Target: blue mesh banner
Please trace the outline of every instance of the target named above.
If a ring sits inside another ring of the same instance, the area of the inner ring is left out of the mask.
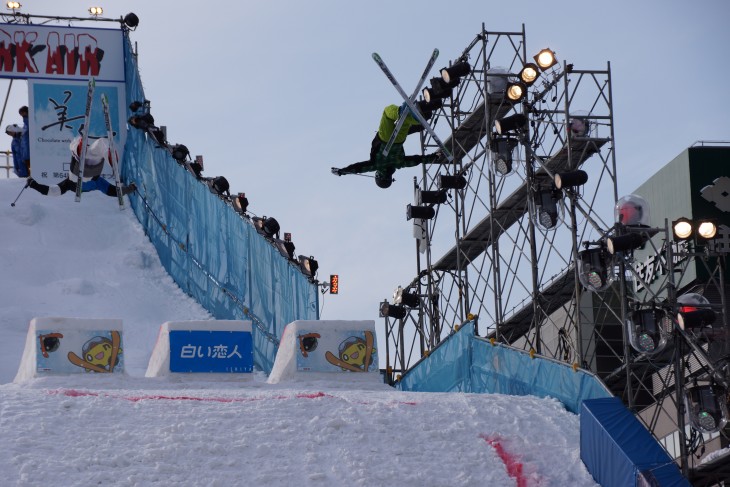
[[[580,369],[574,371],[571,366],[539,357],[531,358],[528,353],[499,344],[492,345],[489,341],[474,336],[474,324],[470,321],[445,340],[424,359],[411,369],[397,385],[401,390],[437,392],[457,391],[479,393],[498,393],[512,395],[534,395],[540,397],[552,397],[561,401],[570,412],[579,413],[582,402],[587,399],[611,397],[610,393],[596,377]]]
[[[150,136],[141,130],[130,127],[123,156],[122,175],[125,181],[135,181],[139,192],[130,196],[131,207],[157,251],[162,264],[178,285],[195,299],[217,319],[240,319],[253,320],[254,364],[267,373],[271,370],[281,335],[285,326],[294,320],[317,320],[319,315],[317,287],[304,276],[297,265],[285,259],[271,243],[257,233],[250,221],[236,212],[229,203],[210,191],[206,184],[196,179]],[[129,39],[125,37],[125,66],[127,105],[145,98]]]

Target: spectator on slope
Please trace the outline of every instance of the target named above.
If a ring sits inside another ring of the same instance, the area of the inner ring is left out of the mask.
[[[104,138],[98,138],[87,147],[82,186],[82,192],[97,190],[109,196],[115,197],[118,195],[116,186],[101,177],[105,159],[110,155],[108,140]],[[66,178],[58,184],[50,186],[38,183],[32,177],[28,178],[26,185],[44,195],[59,196],[70,190],[75,192],[77,184],[79,171],[79,162],[82,140],[82,136],[77,136],[70,145],[72,155],[70,172]],[[124,186],[122,190],[123,196],[136,191],[136,185],[132,183],[128,186]]]
[[[21,153],[22,135],[23,129],[16,124],[11,124],[6,127],[5,133],[12,137],[11,149],[13,160],[13,168],[16,175],[21,178],[25,178],[29,176],[28,170],[22,157]]]
[[[23,106],[18,110],[23,120],[23,125],[21,138],[20,151],[21,159],[26,168],[27,175],[30,175],[30,160],[29,137],[29,127],[28,123],[29,111],[27,106]]]
[[[370,159],[352,164],[343,168],[332,168],[333,174],[340,176],[347,174],[357,174],[375,171],[375,180],[377,185],[382,188],[388,188],[392,183],[392,177],[397,169],[416,166],[422,163],[434,163],[438,157],[438,152],[430,155],[421,156],[417,155],[405,155],[403,145],[408,135],[425,129],[412,114],[408,107],[405,103],[399,107],[393,104],[385,107],[378,130],[371,144]],[[404,110],[409,110],[404,122],[395,139],[387,156],[383,155],[382,151],[393,133],[398,119]],[[416,104],[426,120],[431,118],[433,112],[425,109],[427,104],[423,101],[416,102]]]

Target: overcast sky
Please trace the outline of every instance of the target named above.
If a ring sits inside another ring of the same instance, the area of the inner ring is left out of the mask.
[[[400,171],[391,189],[378,189],[370,178],[332,176],[330,168],[366,159],[384,105],[400,102],[397,93],[370,58],[377,50],[409,93],[416,82],[433,47],[442,53],[433,72],[461,54],[485,24],[486,30],[517,32],[525,25],[528,54],[547,46],[578,69],[602,70],[610,61],[620,195],[628,193],[697,140],[730,140],[729,62],[725,51],[730,44],[730,4],[725,0],[671,1],[614,1],[609,4],[584,1],[523,2],[524,7],[493,1],[372,0],[359,2],[337,0],[233,2],[204,4],[187,0],[124,1],[101,3],[105,17],[119,18],[132,10],[140,17],[140,26],[130,35],[138,50],[142,82],[157,123],[168,127],[168,141],[187,145],[193,155],[204,155],[206,176],[226,176],[233,192],[246,192],[253,213],[277,218],[284,232],[292,232],[297,254],[313,255],[319,262],[321,280],[336,272],[340,275],[340,296],[323,296],[322,319],[378,319],[378,303],[416,275],[415,245],[404,209],[412,200],[412,178],[421,174],[417,167]],[[41,15],[86,16],[88,4],[25,0],[21,12]],[[15,83],[3,124],[16,123],[16,107],[27,102],[25,83]],[[407,153],[419,152],[416,139],[406,143]],[[1,81],[0,90],[7,90],[7,81]]]

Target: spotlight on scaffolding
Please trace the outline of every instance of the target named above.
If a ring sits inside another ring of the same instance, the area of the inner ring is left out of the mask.
[[[379,316],[383,318],[385,317],[399,319],[404,319],[407,314],[407,310],[403,306],[394,304],[390,304],[386,299],[380,305]]]
[[[536,62],[538,67],[543,71],[545,71],[553,66],[558,63],[554,51],[548,48],[546,48],[541,50],[538,54],[534,56]]]
[[[600,292],[607,289],[614,279],[614,269],[612,256],[608,252],[603,242],[598,242],[596,247],[588,248],[591,243],[585,242],[586,249],[578,253],[578,265],[579,279],[582,285],[588,290],[594,292]]]
[[[696,385],[685,390],[685,401],[691,425],[700,432],[710,434],[720,431],[724,428],[728,420],[727,397],[728,391],[717,385],[713,384],[706,384],[702,385]]]
[[[458,83],[461,77],[468,75],[471,71],[471,67],[468,62],[464,61],[459,61],[450,67],[441,69],[440,72],[443,80],[448,84],[454,82],[454,81]]]
[[[640,308],[633,311],[627,321],[627,325],[630,344],[637,352],[644,353],[648,355],[655,355],[665,348],[669,337],[663,325],[666,315],[665,311],[652,306],[647,308]]]

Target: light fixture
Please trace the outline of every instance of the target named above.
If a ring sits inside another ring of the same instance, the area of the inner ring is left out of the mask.
[[[684,217],[682,217],[672,222],[673,235],[675,241],[681,241],[688,240],[691,236],[693,232],[692,221]]]
[[[648,202],[642,197],[634,194],[630,194],[623,197],[618,200],[614,207],[614,212],[615,222],[625,226],[648,227],[650,223],[650,214]]]
[[[513,172],[513,150],[517,147],[518,143],[517,139],[509,137],[496,136],[491,139],[490,148],[493,154],[493,167],[496,173],[502,176],[508,175]]]
[[[433,207],[429,206],[418,206],[407,204],[406,210],[407,220],[410,220],[414,218],[421,219],[431,219],[435,217],[435,211]]]
[[[550,48],[546,48],[541,50],[538,54],[533,57],[536,62],[538,67],[543,71],[545,71],[553,66],[558,63],[554,52]]]
[[[19,2],[15,1],[7,1],[6,4],[7,9],[11,10],[14,12],[22,7],[22,6]]]
[[[562,189],[565,187],[576,187],[584,185],[588,181],[588,176],[586,172],[582,170],[573,171],[558,173],[554,176],[554,183],[557,189]]]
[[[703,385],[696,385],[685,390],[685,401],[691,425],[700,432],[711,434],[719,431],[723,429],[727,423],[728,419],[727,398],[727,391],[715,384],[707,384]]]
[[[265,216],[261,217],[255,217],[251,219],[257,232],[268,238],[273,238],[278,236],[280,230],[280,226],[278,222],[275,218],[271,218]]]
[[[545,230],[551,230],[556,228],[561,216],[562,202],[560,191],[555,191],[551,188],[543,188],[537,189],[534,193],[535,211],[533,215],[534,220],[537,225]]]
[[[471,67],[468,62],[464,61],[460,61],[448,68],[444,68],[439,71],[441,75],[443,80],[447,83],[457,82],[458,84],[460,78],[467,75],[471,72]]]
[[[711,305],[708,299],[702,295],[697,293],[687,293],[677,297],[678,312],[676,318],[680,329],[685,330],[695,328],[699,328],[711,325],[715,320],[715,314],[710,307]]]
[[[401,305],[389,304],[387,300],[380,303],[379,316],[382,317],[386,317],[390,318],[401,319],[405,318],[407,314],[407,310]]]
[[[145,113],[140,115],[134,115],[128,119],[128,123],[133,127],[142,130],[147,130],[154,126],[154,120],[153,116],[149,113]]]
[[[124,24],[128,27],[128,28],[133,29],[137,27],[139,23],[139,19],[137,15],[133,13],[129,12],[123,19]]]
[[[416,106],[420,112],[426,120],[430,120],[433,114],[433,111],[438,109],[443,106],[443,100],[439,99],[431,99],[430,101],[420,100],[416,102]]]
[[[575,117],[571,119],[568,125],[569,132],[571,136],[576,137],[587,137],[589,134],[590,124],[587,119]]]
[[[439,99],[447,98],[451,96],[453,91],[453,87],[458,84],[458,80],[454,83],[448,83],[440,77],[438,78],[432,78],[430,81],[430,88],[424,88],[422,92],[424,100],[428,103],[432,103]]]
[[[171,153],[173,158],[180,163],[186,161],[189,155],[189,150],[185,145],[181,144],[175,144],[171,149]]]
[[[467,187],[467,182],[466,178],[462,175],[447,175],[439,174],[439,189],[453,189],[462,190]]]
[[[527,93],[527,87],[521,82],[518,81],[508,82],[505,94],[506,99],[514,103],[518,103],[524,99]]]
[[[295,250],[295,246],[291,239],[291,233],[284,233],[284,240],[276,239],[275,242],[277,248],[282,256],[290,260],[295,260],[294,255]]]
[[[311,256],[308,257],[303,255],[299,255],[298,258],[301,270],[310,280],[314,280],[318,269],[318,262]]]
[[[246,197],[245,193],[239,193],[233,200],[233,205],[235,210],[240,213],[245,214],[247,210],[249,203],[248,199]]]
[[[226,178],[222,176],[217,177],[213,178],[206,181],[210,191],[215,194],[219,195],[223,195],[225,192],[225,195],[230,196],[229,189],[229,184]]]
[[[404,290],[400,285],[394,292],[393,299],[394,304],[402,304],[411,308],[419,307],[420,302],[420,298],[417,294],[408,292]]]
[[[717,227],[715,223],[710,220],[692,220],[682,217],[672,222],[673,237],[675,241],[686,241],[693,237],[699,243],[703,243],[714,238],[717,234]]]
[[[717,232],[717,227],[714,222],[710,221],[701,221],[697,226],[697,233],[698,239],[704,240],[708,240],[712,239],[716,236]]]
[[[582,251],[578,252],[578,266],[579,280],[587,290],[594,292],[600,292],[606,290],[614,279],[612,256],[608,253],[604,244],[600,243],[599,247],[587,248]]]
[[[103,14],[103,7],[93,6],[88,9],[90,15],[97,17]]]
[[[527,117],[523,114],[518,113],[495,121],[495,130],[499,135],[503,135],[513,131],[521,131],[525,129],[528,121]]]
[[[622,235],[607,237],[607,248],[610,254],[614,255],[619,252],[624,253],[637,249],[644,245],[646,239],[639,233],[627,233]]]
[[[538,66],[533,63],[528,63],[523,66],[519,74],[520,80],[528,87],[532,85],[536,81],[539,76]]]
[[[649,308],[637,309],[632,312],[627,322],[630,345],[638,352],[653,355],[658,353],[664,349],[667,343],[668,336],[663,326],[666,313],[659,308],[651,307]]]
[[[418,200],[423,204],[441,204],[446,202],[448,194],[446,190],[440,189],[442,190],[430,191],[419,191],[419,195]]]

